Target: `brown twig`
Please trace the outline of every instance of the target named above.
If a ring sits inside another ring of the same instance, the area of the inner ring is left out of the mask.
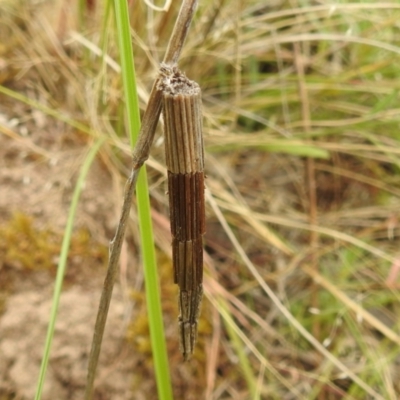
[[[301,102],[301,110],[303,126],[305,132],[309,132],[311,124],[310,119],[310,109],[308,93],[305,83],[305,78],[304,63],[300,49],[299,43],[294,43],[294,52],[296,71],[297,69],[299,94]],[[315,226],[317,225],[317,201],[316,186],[315,167],[314,158],[308,157],[305,161],[307,191],[309,199],[308,203],[309,221],[310,225]],[[310,247],[310,264],[315,271],[318,271],[318,258],[316,253],[319,239],[318,234],[315,230],[311,230],[309,239]],[[318,290],[312,290],[312,307],[319,309],[319,304],[317,294]],[[313,326],[313,335],[318,339],[320,336],[320,325],[318,321],[314,321]]]
[[[146,110],[143,117],[137,143],[133,152],[133,170],[139,169],[148,158],[150,150],[161,111],[162,101],[162,93],[158,88],[161,77],[159,76],[154,83]],[[174,65],[178,62],[183,46],[186,37],[197,5],[197,0],[185,0],[183,3],[175,24],[163,62],[168,65]]]
[[[117,271],[117,266],[122,245],[135,187],[140,168],[147,159],[154,136],[161,110],[162,94],[158,87],[160,76],[153,85],[148,105],[144,114],[139,135],[138,141],[133,152],[133,166],[125,187],[124,198],[121,215],[115,236],[110,244],[110,253],[108,266],[95,325],[94,334],[89,358],[87,382],[85,392],[85,400],[91,400],[93,393],[94,380],[98,362],[104,330]],[[176,64],[179,58],[195,11],[197,6],[197,0],[183,0],[180,11],[175,24],[164,59],[164,63],[169,64]]]

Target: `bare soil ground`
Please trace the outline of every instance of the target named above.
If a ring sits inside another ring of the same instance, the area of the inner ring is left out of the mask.
[[[32,217],[33,230],[39,233],[51,229],[51,234],[61,236],[66,222],[73,188],[83,154],[77,137],[38,112],[34,115],[17,102],[11,102],[4,97],[1,102],[0,115],[3,126],[17,129],[21,135],[21,141],[0,134],[0,226],[4,229],[12,224],[14,212]],[[43,399],[66,399],[79,398],[85,383],[87,358],[99,299],[104,268],[107,239],[116,219],[111,200],[104,188],[111,185],[111,180],[104,168],[97,162],[92,168],[80,204],[76,221],[77,229],[84,227],[89,230],[91,244],[103,249],[102,256],[97,259],[77,256],[70,260],[65,291],[62,297],[54,341],[50,367],[46,380]],[[10,256],[10,249],[3,246],[18,246],[3,237],[0,256],[1,290],[8,294],[2,296],[4,313],[0,320],[0,393],[11,398],[33,399],[49,319],[54,283],[54,277],[57,258],[52,259],[52,267],[45,269],[41,260],[34,261],[30,269]],[[98,398],[110,398],[127,399],[132,398],[132,380],[127,378],[133,363],[124,339],[124,303],[118,287],[110,310],[108,327],[105,337],[98,383],[99,391]],[[21,233],[21,242],[29,239]],[[47,149],[44,155],[40,149]]]
[[[0,96],[0,114],[2,130],[0,137],[0,278],[0,398],[26,400],[34,397],[50,314],[56,269],[63,231],[67,220],[73,190],[86,150],[79,134],[43,114],[5,96]],[[108,254],[108,244],[113,235],[119,216],[120,191],[116,196],[111,176],[100,160],[96,160],[90,170],[78,207],[73,238],[48,371],[42,400],[82,399],[87,373],[87,363]],[[116,285],[108,319],[97,376],[95,399],[146,399],[157,396],[149,343],[144,295],[141,288],[142,272],[132,240],[128,240],[121,256],[121,284]],[[179,398],[195,399],[199,390],[204,390],[205,372],[196,360],[189,365],[183,364],[178,346],[176,320],[176,289],[172,282],[170,261],[166,259],[163,269],[166,300],[166,333],[169,339],[169,351],[175,392]],[[165,217],[155,214],[156,221],[168,231]],[[10,87],[24,94],[27,90],[23,82]],[[197,383],[192,389],[188,383],[194,376]],[[132,300],[134,287],[140,290]]]
[[[391,71],[396,54],[390,41],[396,30],[390,4],[343,4],[333,8],[325,4],[304,6],[302,2],[279,2],[273,14],[262,2],[200,2],[202,10],[187,41],[180,66],[191,79],[197,79],[203,88],[208,202],[205,256],[205,292],[195,356],[191,363],[183,363],[177,340],[177,288],[173,283],[163,147],[158,135],[147,163],[167,347],[175,399],[248,399],[260,389],[260,398],[290,400],[302,398],[335,399],[398,399],[399,388],[399,261],[398,104],[397,71]],[[78,207],[43,400],[82,399],[86,376],[86,367],[108,255],[108,241],[113,237],[119,216],[124,183],[130,166],[128,136],[123,130],[123,95],[113,28],[103,38],[101,9],[95,1],[86,1],[90,17],[78,24],[76,1],[0,0],[0,249],[0,400],[32,400],[37,382],[50,313],[58,259],[72,197],[79,173],[95,134],[107,139],[89,171]],[[157,399],[157,394],[150,342],[135,210],[132,206],[130,223],[120,259],[120,272],[111,305],[97,376],[95,399]],[[172,25],[179,2],[172,2],[171,12],[160,14],[154,25],[144,2],[129,2],[139,7],[132,13],[140,105],[144,109]],[[313,35],[322,27],[334,34],[335,41],[314,40],[297,52],[286,36]],[[315,337],[319,347],[304,339],[294,321]],[[285,40],[265,52],[265,43],[271,43],[272,32]],[[104,38],[104,51],[113,63],[105,66],[98,53]],[[330,158],[314,158],[314,150],[325,150]],[[303,56],[306,69],[304,77],[299,69]],[[230,228],[239,244],[227,236]],[[358,34],[351,40],[351,23]],[[226,322],[230,316],[237,330]],[[292,315],[283,314],[278,303]],[[382,47],[375,49],[379,35]],[[355,373],[365,388],[353,379]],[[70,118],[76,125],[63,122]],[[88,129],[75,128],[79,123]]]

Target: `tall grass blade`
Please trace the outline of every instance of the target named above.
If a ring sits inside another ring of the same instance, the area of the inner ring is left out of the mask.
[[[161,308],[160,292],[157,273],[153,234],[150,211],[149,197],[147,183],[146,167],[144,165],[137,182],[137,201],[144,270],[149,321],[151,339],[159,398],[167,400],[173,398],[165,339]],[[128,12],[127,2],[118,0],[114,2],[118,34],[118,40],[121,51],[121,64],[131,143],[133,148],[140,129],[140,117],[136,86],[136,82]]]
[[[59,262],[58,264],[57,273],[51,311],[50,318],[43,355],[36,392],[35,396],[35,400],[41,399],[42,391],[49,360],[51,346],[54,334],[56,318],[60,299],[62,286],[66,268],[67,258],[71,240],[74,221],[79,200],[84,184],[85,180],[96,154],[105,140],[104,138],[98,140],[90,150],[82,166],[76,186],[73,195],[63,239]]]

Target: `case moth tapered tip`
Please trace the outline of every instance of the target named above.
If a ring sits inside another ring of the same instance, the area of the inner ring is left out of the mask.
[[[180,349],[182,354],[185,361],[189,361],[193,355],[195,346],[197,339],[197,323],[184,322],[180,322],[179,325],[180,333],[179,337],[180,341]]]
[[[180,291],[180,306],[179,327],[179,337],[180,349],[185,361],[189,361],[194,352],[194,349],[197,341],[198,325],[198,319],[200,311],[203,291],[202,290],[202,284],[194,291]]]

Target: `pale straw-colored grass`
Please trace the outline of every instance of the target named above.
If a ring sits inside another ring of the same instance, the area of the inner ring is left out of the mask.
[[[210,399],[380,399],[396,399],[400,393],[398,366],[399,348],[399,277],[392,273],[399,260],[398,246],[400,137],[398,64],[400,60],[398,25],[400,5],[387,2],[372,2],[311,6],[306,2],[274,2],[270,7],[259,1],[202,1],[181,58],[180,69],[202,86],[203,96],[208,205],[207,210],[205,304],[200,323],[196,365],[181,367],[177,349],[170,349],[175,393],[195,393]],[[16,40],[6,58],[11,61],[10,81],[34,88],[35,100],[55,110],[65,123],[65,115],[87,127],[93,135],[108,135],[100,155],[119,189],[108,195],[118,205],[130,158],[121,111],[121,85],[112,29],[102,45],[96,23],[84,30],[63,31],[62,41],[57,43],[57,28],[42,21],[37,14],[24,20],[29,30],[23,30],[11,16],[8,21]],[[159,13],[136,1],[132,15],[133,37],[140,102],[144,108],[174,20],[174,12]],[[157,242],[158,248],[168,251],[164,225],[168,218],[162,136],[157,133],[148,166]],[[175,316],[168,307],[166,320],[173,325]],[[140,281],[140,268],[132,281]],[[131,317],[138,318],[139,306]],[[15,134],[2,129],[10,138]]]

